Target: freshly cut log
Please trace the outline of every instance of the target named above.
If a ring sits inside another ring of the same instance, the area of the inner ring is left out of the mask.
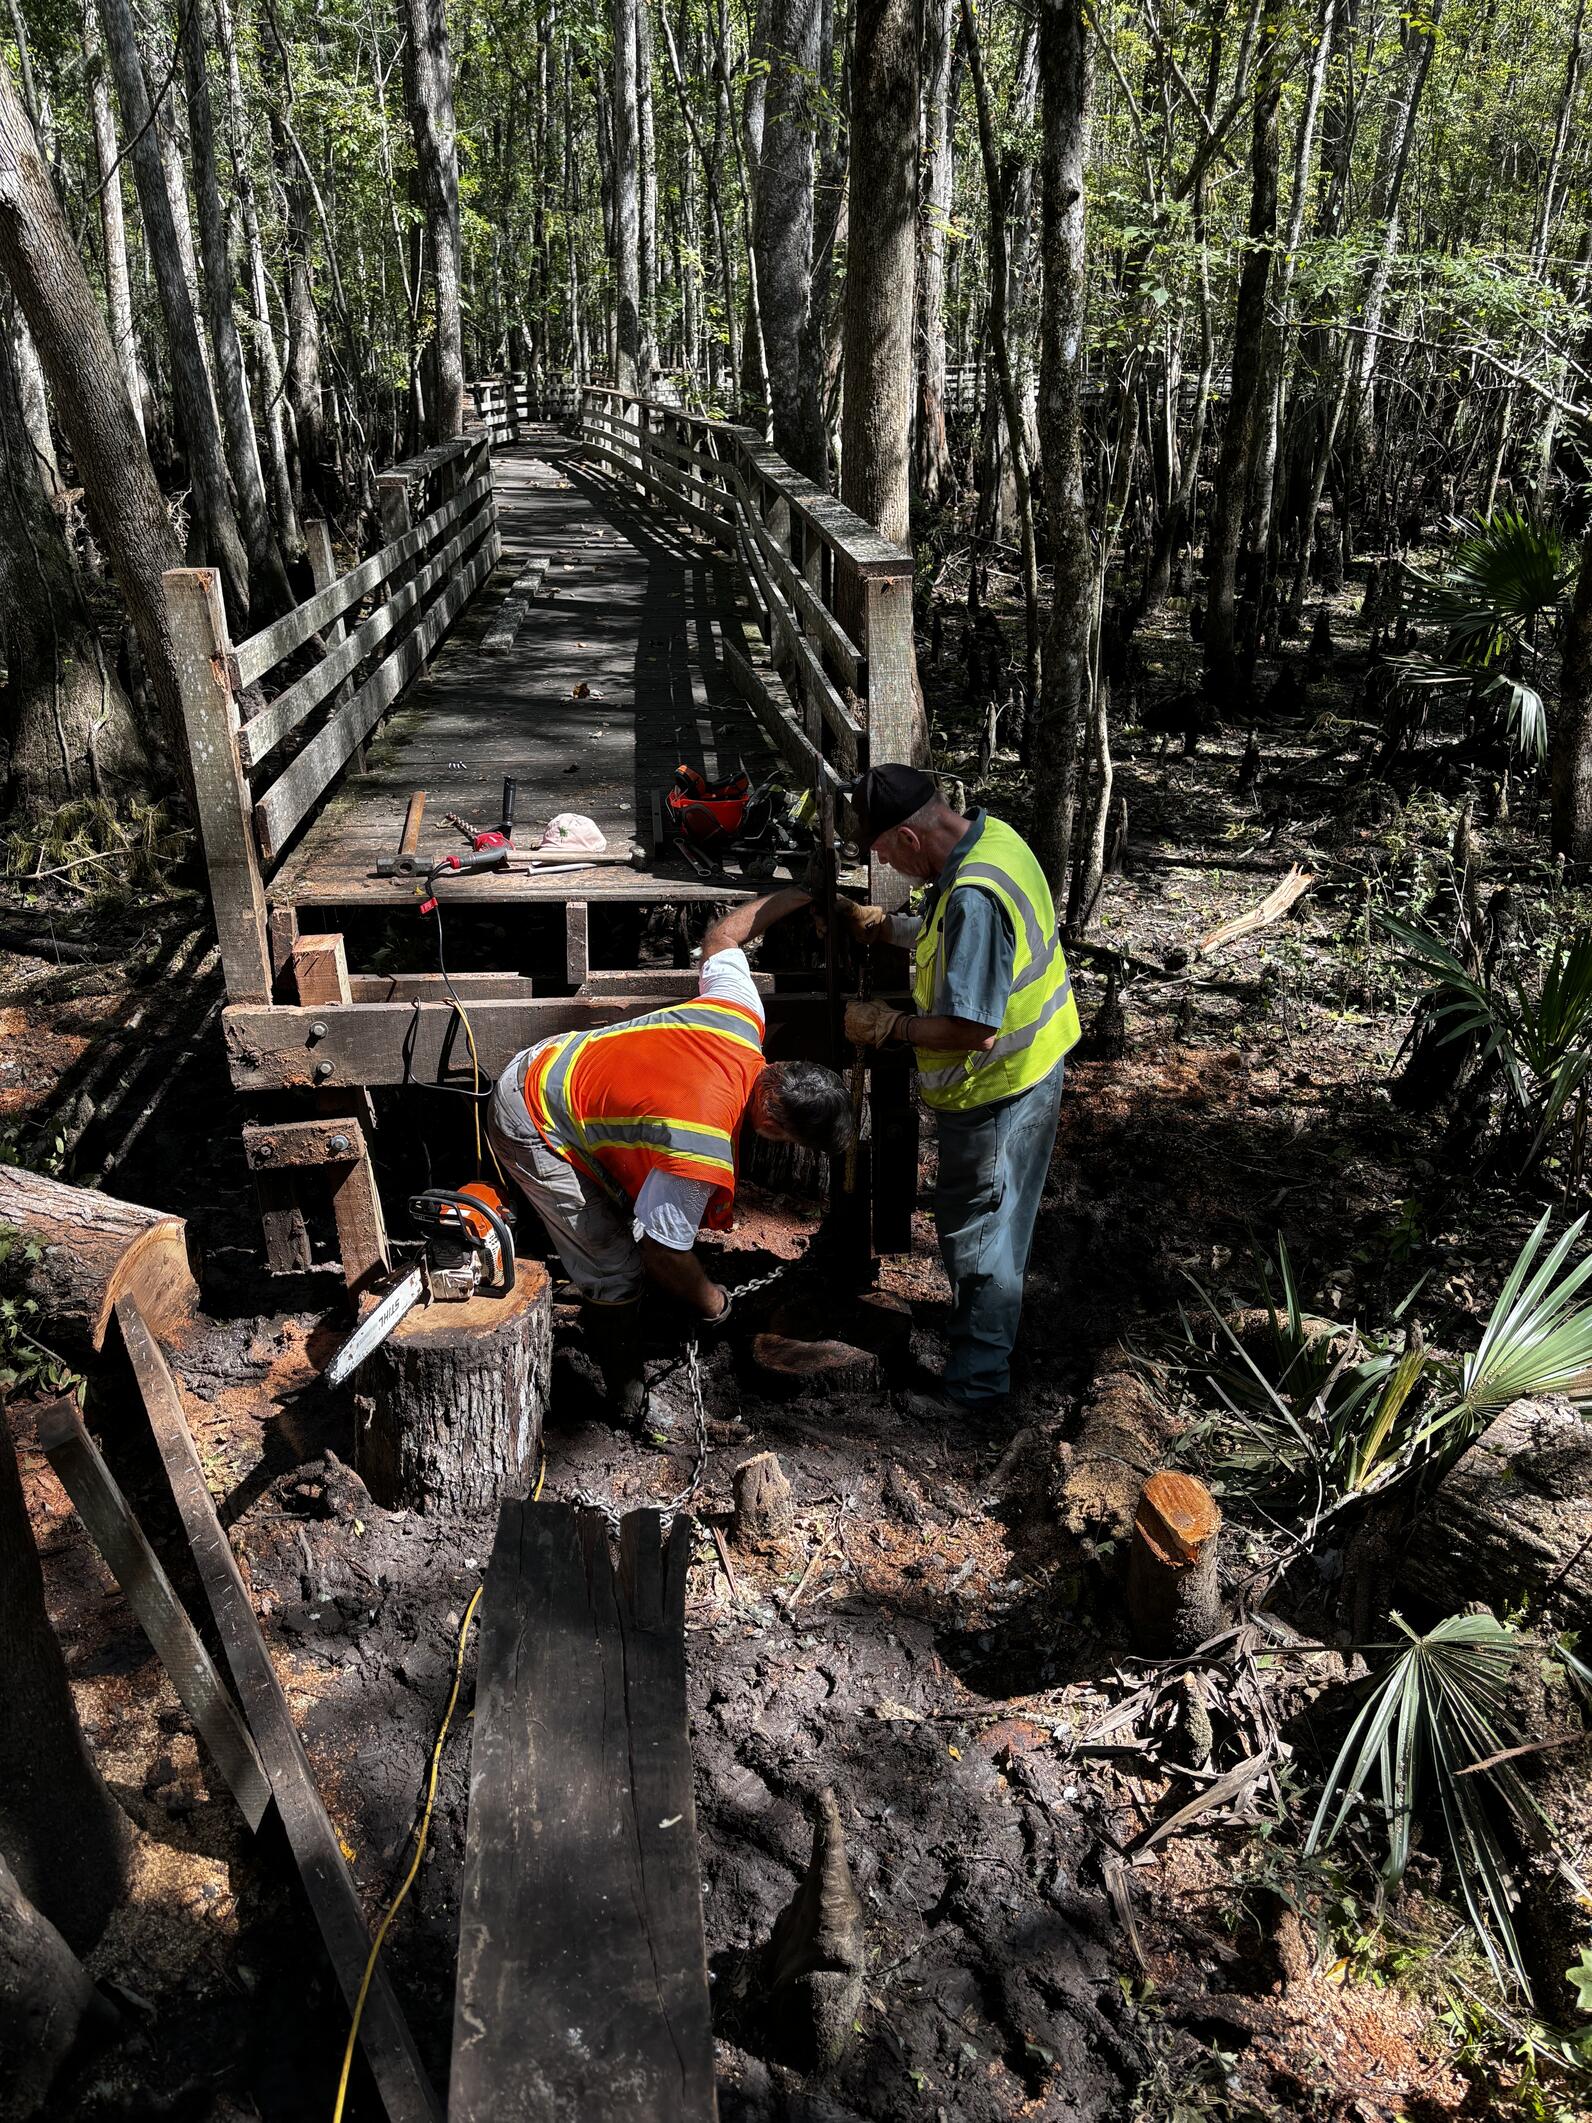
[[[478,1295],[465,1303],[439,1302],[416,1308],[366,1362],[357,1380],[370,1414],[356,1429],[356,1467],[376,1501],[385,1507],[464,1512],[490,1507],[527,1491],[534,1475],[549,1395],[552,1333],[551,1282],[546,1270],[536,1261],[519,1262],[515,1289],[504,1299]]]
[[[1124,1540],[1131,1531],[1142,1486],[1164,1458],[1171,1432],[1165,1412],[1119,1346],[1104,1355],[1081,1416],[1078,1434],[1060,1448],[1055,1502],[1064,1527],[1076,1538]]]
[[[34,1260],[14,1249],[0,1270],[0,1291],[29,1299],[38,1306],[36,1337],[75,1369],[86,1369],[99,1356],[117,1299],[132,1296],[155,1331],[167,1336],[184,1321],[197,1299],[183,1220],[90,1190],[76,1188],[23,1169],[0,1164],[0,1230],[18,1230],[42,1249]]]
[[[1189,1652],[1220,1631],[1224,1619],[1217,1575],[1221,1513],[1214,1499],[1198,1480],[1169,1469],[1152,1474],[1140,1494],[1129,1553],[1127,1591],[1129,1615],[1136,1646],[1147,1656],[1173,1656]]]
[[[1525,1605],[1534,1619],[1581,1630],[1592,1628],[1592,1427],[1566,1401],[1547,1399],[1512,1403],[1459,1459],[1419,1514],[1398,1571],[1399,1591],[1446,1616],[1480,1600],[1500,1614]]]
[[[111,2038],[119,2024],[115,2010],[101,1994],[61,1934],[23,1894],[4,1857],[0,1855],[0,2115],[17,2120],[45,2113],[50,2090],[68,2060]]]

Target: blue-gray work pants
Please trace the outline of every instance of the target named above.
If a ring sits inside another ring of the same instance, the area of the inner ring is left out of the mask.
[[[1059,1062],[1049,1077],[1029,1090],[990,1107],[937,1114],[939,1165],[933,1203],[941,1252],[954,1292],[951,1350],[942,1378],[951,1398],[976,1406],[1000,1398],[1010,1389],[1010,1361],[1019,1326],[1026,1273],[1044,1186],[1057,1131],[1065,1065]]]

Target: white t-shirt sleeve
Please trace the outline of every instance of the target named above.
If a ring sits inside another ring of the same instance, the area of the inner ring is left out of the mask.
[[[738,1004],[754,1012],[760,1023],[764,1020],[764,1007],[744,950],[738,947],[729,947],[702,961],[699,974],[699,993],[704,998]]]
[[[688,1251],[694,1246],[702,1218],[715,1191],[714,1185],[654,1169],[644,1181],[633,1206],[633,1235],[638,1241],[645,1237],[673,1250]]]

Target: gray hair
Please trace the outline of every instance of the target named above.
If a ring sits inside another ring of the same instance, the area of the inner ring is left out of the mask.
[[[850,1143],[852,1132],[851,1103],[846,1087],[836,1071],[824,1065],[801,1060],[786,1060],[768,1064],[768,1114],[803,1147],[833,1155],[842,1155]]]

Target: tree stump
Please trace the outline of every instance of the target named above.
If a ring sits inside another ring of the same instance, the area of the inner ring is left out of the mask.
[[[117,1298],[133,1296],[154,1333],[165,1335],[182,1322],[197,1299],[183,1220],[90,1190],[75,1188],[26,1170],[0,1164],[0,1230],[15,1229],[40,1249],[38,1258],[30,1261],[16,1248],[0,1268],[0,1294],[22,1297],[39,1308],[29,1330],[76,1370],[87,1370],[100,1354]]]
[[[772,1393],[791,1398],[824,1397],[871,1388],[880,1383],[879,1359],[871,1352],[837,1340],[804,1341],[766,1331],[753,1337],[752,1362],[764,1387]]]
[[[777,2044],[798,2070],[826,2072],[838,2063],[851,2036],[863,1994],[866,1948],[862,1909],[850,1875],[838,1805],[832,1787],[822,1789],[808,1873],[776,1921],[763,1961],[772,2032]]]
[[[1221,1513],[1214,1499],[1198,1480],[1164,1469],[1152,1475],[1143,1487],[1135,1514],[1129,1557],[1127,1595],[1130,1620],[1137,1649],[1149,1656],[1174,1656],[1191,1651],[1222,1628],[1224,1616],[1217,1578]]]
[[[792,1526],[791,1490],[776,1455],[766,1451],[744,1462],[735,1470],[733,1536],[739,1544],[753,1544],[780,1539]]]
[[[59,1932],[23,1894],[4,1857],[0,1855],[0,2115],[19,2118],[44,2113],[50,2089],[69,2060],[116,2033],[118,2018]]]
[[[546,1270],[536,1261],[520,1261],[515,1290],[503,1300],[479,1295],[464,1303],[440,1302],[416,1308],[366,1362],[361,1377],[361,1396],[370,1413],[356,1435],[358,1471],[379,1505],[464,1513],[495,1506],[507,1495],[524,1494],[533,1479],[549,1392],[551,1349],[551,1285]]]

